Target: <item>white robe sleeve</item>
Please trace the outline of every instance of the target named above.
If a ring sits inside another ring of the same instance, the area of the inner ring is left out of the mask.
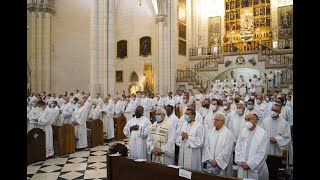
[[[87,114],[88,112],[85,106],[84,108],[80,114],[79,118],[76,120],[79,125],[82,125],[84,122],[85,124],[88,116]]]
[[[129,120],[125,126],[123,130],[124,135],[129,138],[130,138],[131,134],[130,129],[131,125],[131,121],[132,122],[134,118],[133,118]]]
[[[52,123],[52,121],[53,117],[51,112],[50,111],[49,109],[47,112],[44,113],[46,113],[45,116],[40,116],[38,123],[40,125],[48,125]]]
[[[228,133],[228,136],[225,143],[222,151],[221,152],[215,159],[219,167],[224,170],[227,166],[229,164],[230,160],[233,150],[233,141],[234,139],[232,133]]]
[[[265,136],[264,136],[258,151],[254,156],[252,159],[251,157],[249,161],[247,161],[247,165],[248,165],[250,169],[255,170],[260,170],[261,168],[264,164],[260,162],[266,161],[269,144],[269,139],[266,133],[265,132]]]
[[[284,134],[274,137],[275,138],[280,149],[284,149],[287,146],[291,139],[291,135],[290,128],[288,122],[284,123],[286,124],[284,130]]]
[[[196,131],[196,135],[194,136],[188,136],[188,143],[191,148],[198,148],[203,147],[204,137],[204,132],[205,132],[203,127],[201,124]]]
[[[70,105],[68,105],[68,107],[64,109],[62,113],[63,117],[66,117],[67,118],[72,116],[73,111],[73,107]]]
[[[161,147],[161,151],[165,153],[167,155],[171,157],[174,157],[175,153],[175,131],[174,126],[170,123],[169,127],[168,139],[167,143],[163,146]]]
[[[290,127],[291,126],[293,125],[293,113],[292,109],[288,107],[287,109],[286,107],[287,115],[287,119]]]
[[[212,131],[207,132],[204,138],[204,147],[202,153],[202,162],[205,162],[213,160],[213,157],[210,151],[209,144],[209,139],[210,133]]]
[[[154,148],[154,146],[152,144],[152,139],[151,132],[150,130],[146,141],[147,147],[147,153],[150,154],[151,154],[151,152]]]
[[[138,136],[142,138],[147,138],[149,133],[151,129],[152,124],[151,124],[150,120],[147,119],[142,127],[140,125],[138,131],[139,131]]]
[[[237,140],[235,148],[235,160],[234,158],[235,163],[239,165],[243,162],[246,161],[245,158],[242,153],[242,146],[241,137],[243,133],[244,130],[242,130],[242,132],[241,130]]]

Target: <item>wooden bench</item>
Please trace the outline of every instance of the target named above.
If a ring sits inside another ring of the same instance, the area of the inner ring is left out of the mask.
[[[53,139],[54,151],[58,156],[62,156],[66,154],[74,153],[75,151],[75,137],[74,126],[70,124],[57,125],[53,124],[52,125],[53,135]]]
[[[39,161],[44,161],[46,158],[46,146],[45,133],[42,129],[38,128],[32,128],[27,134],[27,165]]]
[[[121,115],[117,118],[114,117],[113,119],[114,119],[115,136],[115,140],[119,141],[120,140],[125,139],[126,137],[123,132],[123,130],[126,124],[126,119],[124,115]]]
[[[103,127],[103,123],[102,120],[98,119],[94,120],[90,120],[86,121],[87,129],[88,143],[88,147],[95,147],[101,145],[103,145],[104,141]]]

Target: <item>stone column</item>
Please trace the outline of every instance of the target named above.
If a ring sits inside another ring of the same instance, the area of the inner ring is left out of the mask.
[[[103,93],[105,96],[109,93],[113,96],[115,92],[115,63],[114,65],[115,57],[115,30],[114,25],[115,27],[114,6],[114,1],[105,0],[104,21],[104,36],[105,34],[104,41],[104,52],[103,67]]]
[[[30,58],[31,84],[31,92],[38,92],[45,91],[50,94],[51,88],[50,86],[51,82],[50,73],[51,67],[51,36],[52,16],[55,12],[55,8],[54,8],[52,0],[47,0],[43,2],[37,1],[38,2],[27,1],[27,7],[29,12],[31,13],[30,18],[30,25],[29,29],[30,33],[30,53],[31,51]]]
[[[167,63],[167,61],[165,53],[166,53],[165,50],[166,49],[165,44],[165,31],[164,22],[166,18],[165,15],[159,14],[160,15],[156,15],[156,19],[158,26],[158,45],[159,43],[158,50],[158,91],[160,94],[164,94],[165,92],[165,80],[166,80],[168,75],[164,75],[167,70],[165,70],[165,67]]]
[[[98,4],[98,0],[92,0],[91,3],[91,11],[90,30],[90,90],[89,88],[91,96],[92,96],[93,98],[98,91],[97,85],[98,86],[97,80],[98,66],[97,56],[98,48]]]

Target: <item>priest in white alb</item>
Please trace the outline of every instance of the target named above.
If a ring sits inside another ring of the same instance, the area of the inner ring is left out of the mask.
[[[107,96],[104,100],[104,103],[101,109],[103,125],[104,133],[106,134],[104,138],[108,140],[114,138],[114,122],[113,118],[114,112],[114,103],[112,102],[110,102],[110,98],[108,97]]]
[[[129,157],[131,157],[135,159],[147,159],[147,147],[146,140],[150,131],[152,125],[149,119],[148,119],[144,116],[143,115],[144,110],[142,106],[138,106],[136,109],[135,113],[135,117],[130,119],[125,126],[123,130],[124,135],[129,138]]]
[[[182,167],[187,169],[201,171],[202,169],[202,155],[201,157],[204,138],[204,133],[205,131],[203,127],[200,122],[196,121],[195,120],[196,113],[195,110],[191,109],[187,109],[184,115],[185,122],[181,123],[183,124],[178,128],[177,132],[178,136],[176,140],[176,145],[179,146],[179,154],[178,165]]]
[[[214,119],[214,124],[215,128],[213,128],[208,132],[206,133],[205,138],[203,151],[202,156],[202,162],[207,163],[207,169],[209,173],[212,173],[225,176],[233,176],[233,135],[231,131],[224,125],[225,121],[225,117],[221,114],[217,114]]]
[[[243,179],[243,178],[259,180],[269,180],[269,175],[268,168],[266,163],[266,159],[268,155],[269,142],[269,138],[267,132],[257,124],[258,122],[258,117],[256,114],[248,113],[245,117],[245,125],[246,127],[242,129],[237,140],[235,151],[235,163],[239,165],[238,173],[237,177]]]
[[[147,144],[147,151],[152,157],[152,162],[169,165],[174,165],[175,142],[175,131],[174,126],[166,114],[166,110],[162,107],[158,107],[156,110],[155,115],[156,121],[152,124],[151,129],[146,142]]]
[[[76,144],[76,148],[79,149],[80,149],[84,148],[88,146],[87,137],[87,130],[86,123],[88,116],[88,111],[84,104],[85,99],[82,98],[80,101],[80,107],[74,111],[74,112],[71,119],[71,124],[74,125],[75,131],[75,135],[77,140]]]
[[[39,119],[36,119],[38,127],[43,130],[44,130],[45,134],[46,150],[46,158],[51,156],[54,154],[53,141],[53,133],[51,124],[53,123],[53,117],[51,111],[51,109],[46,105],[44,101],[43,102],[42,100],[38,102],[38,107],[43,109],[41,110],[43,110],[40,115]]]
[[[102,117],[101,112],[101,108],[98,104],[98,100],[96,99],[95,98],[92,102],[92,106],[90,111],[89,114],[89,119],[92,120],[100,119],[101,121]]]
[[[135,108],[132,102],[131,102],[129,97],[126,97],[126,99],[124,107],[123,106],[124,110],[123,108],[124,115],[126,119],[126,123],[132,118],[135,110]]]

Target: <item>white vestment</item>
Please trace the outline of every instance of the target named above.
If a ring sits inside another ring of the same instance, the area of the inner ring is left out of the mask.
[[[135,159],[147,159],[147,147],[146,140],[150,131],[152,125],[150,121],[150,120],[143,116],[139,118],[134,117],[130,119],[125,126],[123,130],[123,132],[129,139],[129,157],[131,157]],[[140,129],[130,131],[130,127],[134,125],[138,125]]]
[[[101,107],[97,105],[96,105],[95,109],[93,105],[89,113],[89,118],[92,118],[94,120],[98,119],[102,120]]]
[[[71,122],[71,117],[74,110],[73,107],[73,103],[72,105],[69,101],[67,104],[63,104],[60,109],[61,110],[62,110],[61,118],[63,119],[64,124],[70,124]]]
[[[133,119],[133,115],[135,112],[134,105],[130,102],[126,105],[125,104],[124,111],[124,115],[126,118],[126,124],[132,117]]]
[[[114,104],[110,102],[108,104],[104,104],[101,110],[101,112],[103,111],[104,113],[102,115],[103,127],[104,131],[106,134],[105,139],[110,139],[114,138],[114,122],[113,118],[114,112]]]
[[[88,116],[88,112],[87,108],[83,105],[83,106],[75,110],[72,116],[71,122],[74,121],[78,123],[78,124],[74,126],[75,128],[75,135],[78,140],[77,140],[76,144],[76,148],[84,148],[88,146],[87,139],[87,130],[86,123]]]
[[[250,169],[245,170],[239,166],[238,172],[238,178],[245,178],[259,180],[269,180],[269,174],[266,162],[267,155],[268,157],[269,139],[267,133],[264,129],[257,125],[255,129],[251,131],[246,128],[242,129],[237,140],[235,151],[235,162],[239,165],[243,162],[246,162]]]
[[[151,154],[154,148],[160,149],[162,150],[160,151],[165,153],[161,155],[156,155],[152,154],[152,161],[155,162],[168,165],[174,165],[175,145],[175,131],[174,126],[171,122],[167,116],[166,116],[162,123],[158,123],[157,121],[152,124],[146,143],[147,143],[147,150],[148,154]]]
[[[239,116],[239,115],[235,113],[231,118],[230,126],[229,130],[232,132],[233,132],[234,138],[234,142],[236,142],[240,132],[245,126],[245,115]]]
[[[53,123],[60,123],[59,119],[60,121],[59,110],[60,110],[57,106],[53,108],[51,108],[52,117],[53,119]]]
[[[178,165],[183,167],[184,168],[188,169],[202,171],[201,154],[204,138],[204,131],[205,133],[203,126],[197,121],[195,121],[191,123],[184,121],[180,127],[177,131],[178,136],[176,140],[176,145],[179,146],[179,156]],[[181,132],[186,132],[188,135],[188,139],[186,139],[182,140]]]
[[[230,131],[231,125],[231,118],[236,115],[236,112],[234,110],[230,109],[228,111],[224,111],[225,118],[225,122],[224,124]]]
[[[275,138],[277,142],[276,144],[272,143],[270,143],[270,151],[267,153],[271,155],[276,155],[281,156],[283,155],[282,151],[284,150],[288,150],[288,146],[290,141],[291,141],[291,137],[290,128],[288,122],[284,120],[280,115],[279,118],[275,120],[273,120],[271,116],[268,116],[263,122],[261,126],[263,128],[266,130],[269,138],[270,140],[270,137],[274,137]]]
[[[216,130],[216,128],[212,128],[209,132],[206,133],[205,138],[203,151],[202,156],[202,162],[207,162],[207,167],[211,167],[210,163],[213,159],[214,160],[218,163],[217,164],[221,169],[219,175],[228,176],[232,176],[233,174],[233,157],[232,159],[233,151],[233,142],[234,138],[232,133],[226,126],[222,126],[219,130]]]
[[[292,109],[288,106],[283,106],[281,109],[280,117],[281,115],[283,118],[284,119],[288,122],[289,126],[292,126],[293,124],[293,113]]]
[[[53,123],[53,119],[51,111],[51,109],[47,106],[41,113],[38,122],[38,127],[44,130],[45,134],[46,150],[46,157],[52,156],[54,154],[53,143],[53,133],[51,124]]]
[[[38,122],[35,121],[35,119],[39,119],[41,114],[43,110],[44,109],[38,107],[38,106],[34,108],[32,108],[32,109],[28,115],[27,117],[29,121],[27,129],[27,132],[31,130],[32,129],[37,127]]]

